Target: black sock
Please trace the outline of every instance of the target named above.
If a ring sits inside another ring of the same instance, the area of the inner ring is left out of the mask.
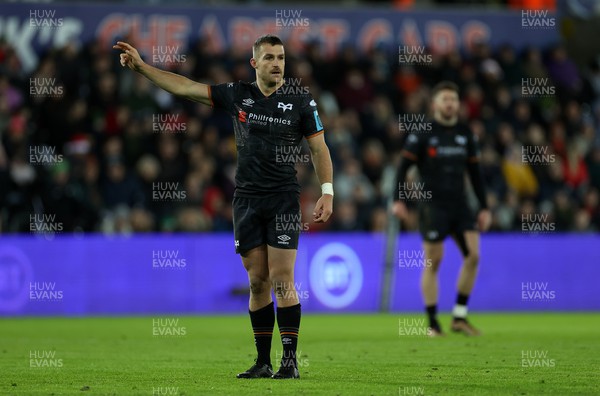
[[[440,326],[437,320],[437,304],[432,305],[426,306],[426,312],[428,316],[430,328],[434,328],[439,330]]]
[[[469,297],[469,295],[461,294],[460,293],[457,295],[456,304],[461,305],[467,305]]]
[[[274,303],[272,302],[264,307],[255,311],[249,311],[252,326],[254,335],[255,345],[258,353],[257,364],[271,364],[270,356],[272,336],[275,320]]]
[[[283,308],[279,307],[277,309],[277,320],[283,346],[283,352],[281,362],[281,367],[297,367],[296,354],[301,314],[301,303],[293,306]]]

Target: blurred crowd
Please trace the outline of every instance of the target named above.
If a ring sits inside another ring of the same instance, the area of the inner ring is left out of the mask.
[[[395,169],[406,134],[399,125],[399,115],[412,113],[429,115],[430,88],[441,80],[452,80],[460,85],[462,101],[461,117],[479,137],[488,202],[493,213],[493,231],[521,231],[525,216],[534,215],[557,231],[591,232],[600,229],[600,62],[592,56],[587,65],[575,65],[562,45],[546,49],[529,48],[519,53],[507,44],[496,49],[480,43],[467,53],[432,54],[430,62],[414,65],[400,64],[397,51],[379,47],[364,55],[347,46],[335,57],[325,56],[318,44],[307,44],[303,54],[286,53],[286,76],[308,89],[317,101],[334,165],[335,205],[331,222],[316,225],[309,220],[321,191],[311,163],[297,164],[298,176],[303,189],[301,200],[308,231],[383,231],[390,220],[388,205],[390,169]],[[80,47],[71,44],[44,54],[34,72],[25,73],[15,49],[0,40],[0,229],[4,232],[30,232],[32,214],[52,214],[64,232],[128,233],[133,232],[232,231],[231,202],[234,190],[236,151],[231,119],[223,111],[168,95],[138,74],[120,66],[118,52],[96,41]],[[177,62],[154,65],[151,54],[142,54],[147,63],[211,84],[240,80],[254,81],[254,70],[249,66],[250,50],[231,48],[225,53],[215,52],[210,43],[199,39]],[[523,95],[524,78],[541,79],[555,91],[550,95]],[[535,145],[544,155],[531,162],[523,159],[523,153]],[[401,227],[416,230],[416,205],[411,205],[410,217]],[[40,162],[32,161],[32,146],[34,155],[44,152],[53,154]],[[32,85],[47,85],[54,90],[31,90]]]

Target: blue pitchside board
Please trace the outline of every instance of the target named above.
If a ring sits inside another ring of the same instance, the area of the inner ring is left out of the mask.
[[[243,313],[247,311],[247,278],[239,257],[234,252],[233,236],[229,234],[192,234],[188,235],[156,235],[125,237],[94,235],[84,237],[60,235],[50,239],[43,236],[5,236],[0,239],[0,314],[4,316],[25,315],[105,315],[171,313],[207,314],[222,313]],[[568,234],[488,234],[483,236],[479,279],[470,301],[471,311],[568,311],[600,309],[597,281],[600,277],[600,236]],[[302,234],[298,253],[295,286],[304,309],[308,312],[376,312],[379,308],[383,272],[384,240],[382,234]],[[419,274],[427,263],[422,255],[420,236],[408,233],[400,238],[393,276],[392,311],[422,311],[419,289]],[[449,239],[440,274],[440,309],[449,310],[454,303],[456,278],[460,262],[460,253]]]

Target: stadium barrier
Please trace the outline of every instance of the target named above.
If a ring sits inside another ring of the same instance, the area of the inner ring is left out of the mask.
[[[4,316],[35,315],[94,315],[176,313],[191,314],[245,313],[247,309],[247,278],[239,257],[234,252],[233,235],[225,234],[145,235],[122,237],[97,235],[79,236],[58,235],[50,239],[45,236],[4,236],[0,241],[0,314]],[[483,236],[479,279],[470,304],[472,311],[541,311],[596,310],[600,308],[595,282],[600,274],[600,235],[558,234],[487,234]],[[309,312],[373,312],[379,310],[384,267],[384,234],[302,234],[297,258],[295,288],[304,309]],[[395,261],[390,299],[392,311],[422,311],[418,277],[422,268],[428,264],[422,254],[420,237],[415,233],[401,236]],[[440,309],[449,310],[454,302],[456,277],[460,263],[460,253],[449,239],[440,273]],[[292,289],[291,285],[284,285],[284,289]]]

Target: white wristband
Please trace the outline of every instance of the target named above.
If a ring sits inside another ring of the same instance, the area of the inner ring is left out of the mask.
[[[334,192],[332,183],[323,183],[321,186],[323,196],[325,194],[334,195]]]

